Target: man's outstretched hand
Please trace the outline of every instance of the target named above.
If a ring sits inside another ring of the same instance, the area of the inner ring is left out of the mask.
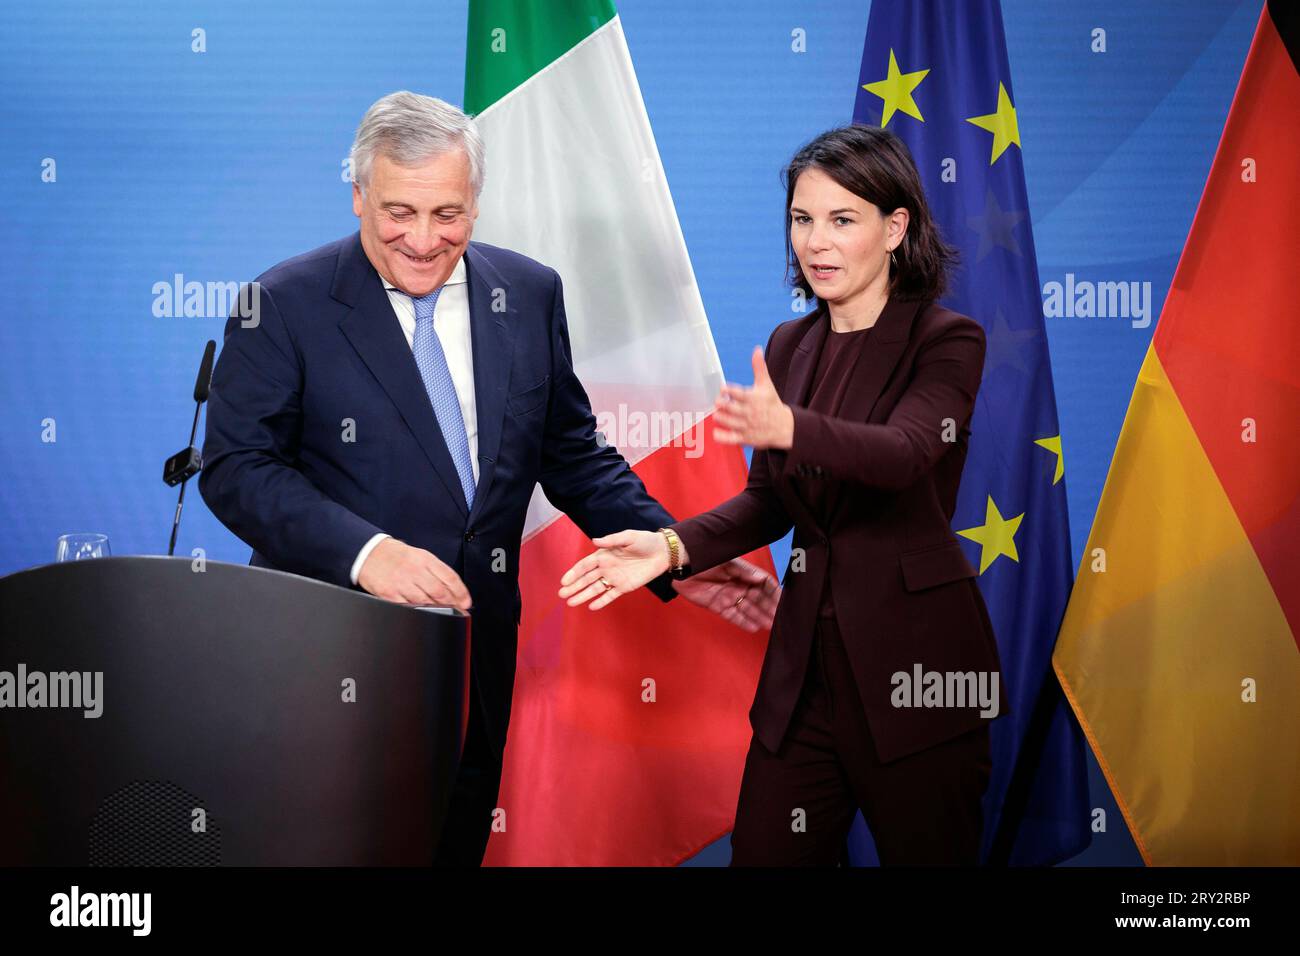
[[[669,565],[669,554],[665,540],[658,532],[628,530],[592,540],[598,550],[580,560],[562,576],[559,594],[571,607],[587,603],[592,610],[602,609],[623,594],[630,593],[666,571]],[[725,620],[751,632],[770,628],[782,588],[767,572],[743,560],[735,559],[681,581],[673,580],[673,586],[684,598],[719,615]],[[681,561],[689,565],[689,556],[682,544]]]
[[[673,581],[673,586],[684,598],[719,615],[725,620],[751,633],[771,628],[782,590],[776,580],[766,571],[741,559],[733,560],[680,581]]]

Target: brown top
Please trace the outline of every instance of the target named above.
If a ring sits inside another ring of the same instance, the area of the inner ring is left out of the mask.
[[[837,333],[833,328],[828,328],[804,406],[810,410],[829,416],[837,414],[852,377],[855,366],[869,336],[871,328]],[[797,491],[822,529],[828,528],[835,500],[835,486],[820,478],[806,478],[795,481]],[[828,573],[822,596],[819,616],[835,617],[830,588],[830,576]]]

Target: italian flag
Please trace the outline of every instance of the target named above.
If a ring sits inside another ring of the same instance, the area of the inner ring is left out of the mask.
[[[557,269],[562,279],[575,368],[592,401],[599,429],[618,447],[655,497],[679,519],[709,508],[742,488],[747,470],[741,449],[712,445],[707,415],[724,378],[616,10],[608,0],[470,0],[464,110],[477,116],[490,160],[474,238],[518,251]],[[537,490],[530,510],[521,560],[523,607],[516,682],[498,814],[485,865],[673,865],[731,830],[750,730],[747,720],[767,635],[749,635],[679,598],[666,605],[644,589],[599,612],[568,608],[556,595],[560,574],[593,547],[583,533]],[[771,570],[766,549],[749,560]]]
[[[1147,865],[1300,865],[1300,449],[1295,432],[1300,416],[1300,325],[1296,321],[1295,276],[1300,240],[1300,129],[1295,107],[1300,101],[1300,13],[1290,4],[1269,2],[1264,9],[1187,242],[1132,397],[1054,655],[1057,671]]]

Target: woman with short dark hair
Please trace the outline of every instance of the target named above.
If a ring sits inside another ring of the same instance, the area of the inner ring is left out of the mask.
[[[793,286],[818,303],[808,316],[783,323],[753,356],[754,387],[724,386],[714,410],[716,441],[754,447],[748,485],[730,501],[658,532],[626,531],[594,540],[599,550],[578,562],[562,579],[561,597],[599,609],[664,572],[687,576],[776,541],[795,528],[791,558],[750,716],[754,731],[745,766],[732,840],[734,865],[836,864],[856,811],[863,811],[883,864],[976,864],[982,841],[982,799],[991,774],[988,720],[1007,711],[994,632],[974,576],[951,526],[984,359],[985,339],[981,325],[938,304],[954,254],[937,232],[911,155],[900,139],[880,128],[854,125],[823,133],[796,153],[785,171],[788,267]]]

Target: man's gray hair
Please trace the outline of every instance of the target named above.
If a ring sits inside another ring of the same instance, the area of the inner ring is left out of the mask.
[[[485,169],[484,145],[473,118],[443,100],[406,91],[398,91],[383,97],[369,108],[358,127],[350,155],[353,180],[364,189],[368,184],[371,166],[376,155],[382,154],[399,165],[412,166],[421,164],[435,156],[456,149],[464,149],[469,159],[471,184],[477,198],[483,185]]]

